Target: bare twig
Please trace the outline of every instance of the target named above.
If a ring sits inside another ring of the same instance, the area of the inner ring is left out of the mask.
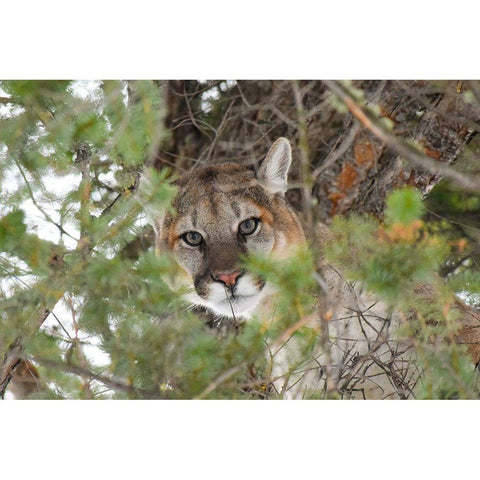
[[[183,94],[186,106],[188,111],[189,117],[193,125],[201,132],[206,135],[211,139],[212,138],[210,133],[203,129],[198,123],[192,111],[189,99],[186,91],[185,84],[184,85]]]
[[[310,234],[309,238],[314,238],[313,225],[313,214],[312,210],[314,204],[312,194],[313,181],[310,169],[309,152],[306,114],[304,109],[302,96],[298,81],[292,81],[292,87],[295,100],[298,122],[298,129],[299,141],[298,145],[300,152],[302,184],[303,208],[306,222]]]
[[[409,86],[406,82],[399,81],[398,83],[405,92],[410,95],[423,105],[427,111],[434,112],[438,117],[442,118],[448,122],[455,122],[460,123],[464,125],[473,131],[477,131],[480,129],[480,125],[466,116],[454,115],[451,113],[445,111],[428,101],[421,95],[411,88]],[[438,98],[442,98],[441,96]]]
[[[352,123],[352,119],[349,114],[345,128],[342,134],[336,142],[321,165],[314,170],[312,174],[313,179],[316,180],[319,176],[322,173],[335,163],[335,162],[347,152],[352,145],[358,132],[360,127],[359,123]],[[379,86],[373,94],[370,101],[377,101],[387,82],[382,81]],[[307,118],[310,117],[313,108],[308,114]],[[320,104],[321,108],[325,108],[324,104]]]
[[[359,130],[359,123],[355,123],[346,131],[344,131],[335,144],[332,148],[327,156],[320,166],[313,171],[312,176],[315,180],[322,173],[335,163],[338,159],[344,155],[352,145],[356,135]]]
[[[17,167],[26,185],[31,200],[34,205],[44,216],[46,220],[56,226],[62,234],[66,235],[72,239],[77,240],[77,239],[64,230],[61,224],[54,221],[43,208],[39,205],[34,196],[30,183],[27,178],[19,162],[15,158],[14,160],[15,164]]]
[[[229,105],[216,132],[216,134],[207,152],[205,162],[209,162],[214,150],[221,135],[229,118],[231,110],[235,102],[233,99]]]
[[[252,106],[246,98],[246,97],[240,85],[241,81],[237,81],[235,85],[239,92],[243,102],[248,108],[252,108]]]
[[[72,338],[69,333],[64,326],[60,320],[54,312],[52,311],[51,313],[52,315],[70,340],[72,340]]]

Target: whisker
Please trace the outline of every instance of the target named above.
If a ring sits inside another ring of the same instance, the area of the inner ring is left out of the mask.
[[[235,325],[237,322],[237,320],[235,314],[234,309],[229,296],[228,293],[226,285],[224,288],[226,298],[230,306],[230,307],[232,314],[233,319]]]

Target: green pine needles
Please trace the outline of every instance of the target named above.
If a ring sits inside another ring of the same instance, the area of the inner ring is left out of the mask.
[[[270,319],[257,315],[241,325],[191,310],[173,286],[180,269],[172,258],[154,251],[150,223],[152,213],[167,208],[176,190],[172,183],[177,175],[174,168],[152,169],[158,153],[173,133],[164,128],[166,105],[161,83],[150,81],[120,82],[2,81],[0,87],[4,100],[0,115],[0,358],[7,359],[14,345],[22,344],[22,358],[29,359],[38,371],[38,389],[31,398],[197,398],[278,398],[270,384],[272,369],[267,346],[280,347],[290,335],[295,335],[297,354],[294,367],[298,371],[325,342],[326,330],[307,321],[316,315],[325,293],[319,258],[341,268],[348,281],[359,284],[410,319],[401,328],[402,335],[413,338],[419,366],[424,373],[416,395],[421,398],[478,398],[474,372],[465,347],[453,341],[459,326],[454,308],[455,293],[478,294],[480,281],[477,271],[461,269],[443,278],[437,274],[449,261],[452,249],[460,248],[457,240],[424,219],[426,211],[419,193],[407,187],[388,196],[384,220],[365,216],[336,217],[332,227],[334,239],[321,251],[313,238],[310,251],[301,248],[287,262],[253,255],[243,260],[248,268],[275,284],[279,299]],[[434,300],[426,299],[420,285],[434,285]],[[315,398],[342,397],[326,392],[315,393]],[[211,116],[221,107],[213,105]]]

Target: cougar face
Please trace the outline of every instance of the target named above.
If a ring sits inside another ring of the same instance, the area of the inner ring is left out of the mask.
[[[194,170],[182,176],[177,182],[179,192],[173,202],[174,214],[167,213],[157,223],[157,249],[171,251],[184,272],[183,283],[191,288],[185,299],[192,304],[204,306],[219,316],[244,317],[252,313],[265,296],[272,292],[272,287],[243,268],[240,263],[241,256],[254,252],[276,255],[282,257],[286,255],[290,246],[304,241],[304,234],[298,218],[283,198],[287,187],[287,174],[291,161],[290,145],[286,139],[281,138],[275,142],[257,173],[248,168],[231,163]]]

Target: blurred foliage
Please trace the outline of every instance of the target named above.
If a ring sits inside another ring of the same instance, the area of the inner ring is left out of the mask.
[[[336,217],[332,227],[335,238],[326,248],[327,259],[335,265],[342,265],[346,275],[353,280],[361,282],[371,291],[376,293],[404,316],[405,321],[400,329],[402,338],[411,338],[418,356],[418,364],[424,372],[416,393],[416,398],[478,398],[475,372],[465,346],[457,343],[454,339],[459,329],[458,312],[453,307],[460,286],[469,290],[477,285],[479,277],[471,272],[477,280],[465,283],[465,277],[453,275],[453,281],[447,283],[436,274],[451,253],[448,241],[442,236],[444,232],[427,225],[421,218],[425,210],[419,192],[409,188],[403,188],[388,195],[384,223],[367,216]]]
[[[469,304],[476,308],[480,307],[480,195],[465,192],[448,182],[442,180],[432,191],[425,201],[426,213],[425,218],[431,232],[441,234],[450,248],[449,252],[444,258],[439,270],[440,275],[446,279],[454,291],[459,292],[467,299]]]
[[[364,281],[367,289],[379,293],[381,297],[397,304],[410,301],[412,292],[418,282],[434,282],[434,276],[445,256],[445,242],[434,236],[425,234],[424,224],[419,217],[422,211],[422,203],[419,193],[408,188],[395,192],[388,197],[384,225],[379,225],[378,221],[370,217],[352,216],[348,218],[336,217],[333,224],[333,232],[339,237],[327,247],[327,256],[332,263],[345,265],[353,279]]]

